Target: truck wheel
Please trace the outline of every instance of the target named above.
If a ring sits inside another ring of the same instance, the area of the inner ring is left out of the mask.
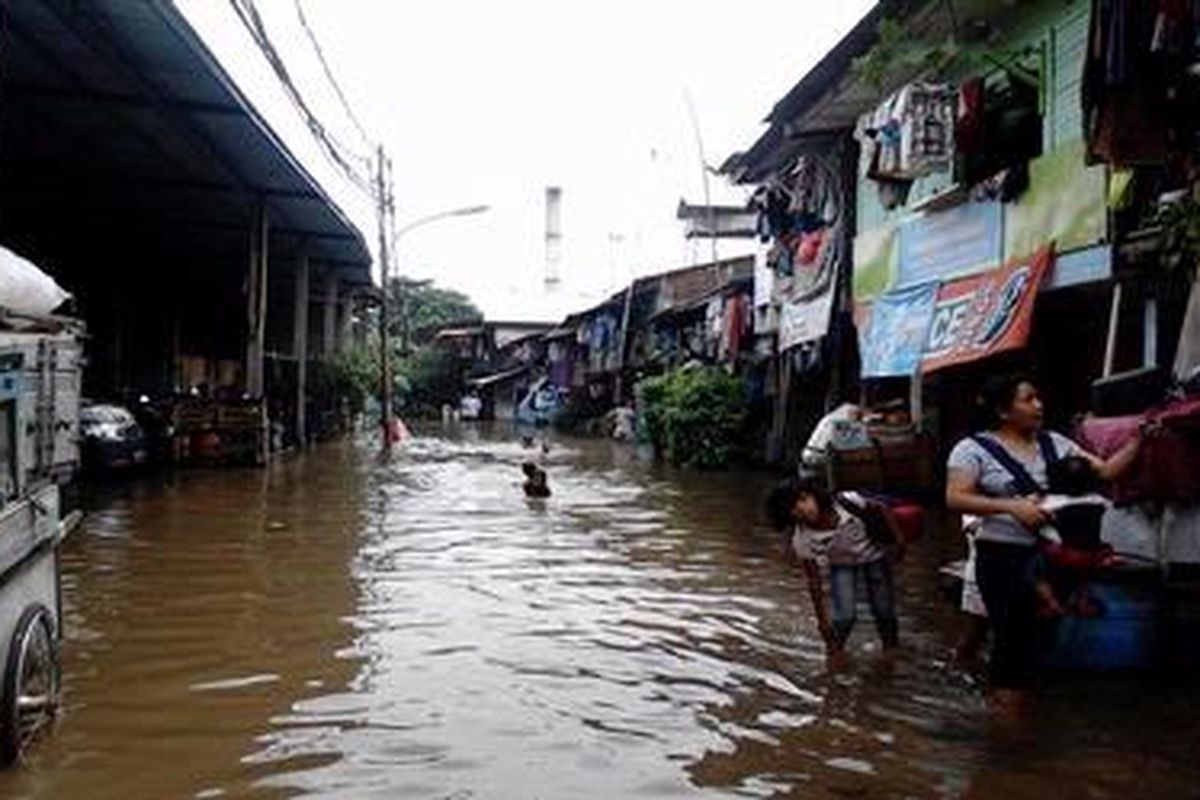
[[[51,724],[57,712],[60,696],[60,674],[57,645],[52,616],[44,606],[36,605],[26,609],[16,626],[10,646],[3,681],[3,702],[0,708],[0,760],[5,765],[11,765],[19,760],[38,736]]]

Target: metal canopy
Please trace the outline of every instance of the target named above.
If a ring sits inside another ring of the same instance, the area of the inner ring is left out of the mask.
[[[0,89],[3,171],[0,176],[0,221],[25,229],[65,225],[120,240],[136,238],[143,248],[158,244],[164,252],[193,242],[212,252],[244,253],[257,202],[265,201],[271,217],[271,256],[289,257],[305,247],[313,260],[340,269],[341,278],[355,284],[370,285],[370,253],[360,233],[248,102],[174,6],[165,0],[111,0],[81,3],[68,0],[30,0],[7,4]]]

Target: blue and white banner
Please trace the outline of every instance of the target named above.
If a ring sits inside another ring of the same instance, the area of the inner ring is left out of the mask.
[[[937,281],[888,293],[881,296],[870,306],[869,320],[859,328],[863,377],[909,377],[916,374],[921,363],[929,328],[934,314],[939,288]]]
[[[925,212],[902,223],[899,230],[898,278],[896,285],[901,288],[976,274],[1000,266],[1003,254],[1003,205],[998,201],[969,202],[944,210]]]

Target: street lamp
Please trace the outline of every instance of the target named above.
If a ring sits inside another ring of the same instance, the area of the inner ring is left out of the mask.
[[[414,229],[444,218],[468,216],[484,213],[490,209],[489,205],[484,204],[464,207],[440,212],[420,218],[405,225],[393,232],[393,242],[401,236]]]
[[[389,261],[386,257],[381,259],[381,272],[382,296],[380,322],[380,338],[382,354],[381,374],[382,390],[382,412],[385,450],[391,446],[392,392],[392,381],[390,361],[390,347],[388,327],[389,295]],[[396,242],[403,235],[415,229],[443,219],[481,214],[489,210],[489,205],[474,205],[439,212],[420,218],[392,231],[391,238],[392,243],[391,252],[392,258],[399,262]],[[407,316],[407,292],[401,291],[402,352],[407,353],[409,334]]]

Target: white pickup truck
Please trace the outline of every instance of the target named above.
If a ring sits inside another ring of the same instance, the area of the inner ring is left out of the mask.
[[[79,410],[82,363],[82,326],[71,320],[60,318],[12,318],[0,313],[0,670],[0,764],[9,765],[20,760],[23,752],[54,721],[60,698],[59,642],[61,635],[59,544],[79,519],[79,513],[61,515],[60,487],[73,479],[79,468]]]

